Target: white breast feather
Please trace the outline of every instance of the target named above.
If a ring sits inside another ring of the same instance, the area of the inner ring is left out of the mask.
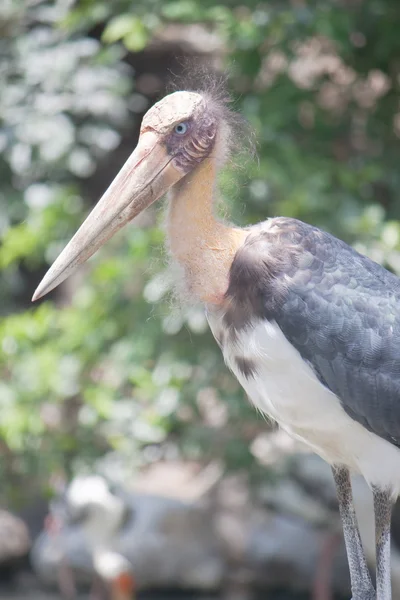
[[[336,395],[331,392],[320,382],[311,368],[286,338],[276,323],[261,320],[252,326],[238,332],[235,340],[230,342],[230,336],[226,336],[222,348],[226,363],[233,372],[254,404],[264,413],[274,420],[292,436],[304,442],[331,464],[344,464],[354,471],[362,474],[370,485],[374,484],[383,487],[392,488],[396,496],[400,490],[400,450],[385,440],[367,430],[360,424],[347,415]],[[223,325],[222,315],[209,314],[208,318],[212,331],[217,339],[221,339],[220,332],[227,328]],[[237,365],[237,358],[249,359],[255,366],[255,375],[246,378]]]

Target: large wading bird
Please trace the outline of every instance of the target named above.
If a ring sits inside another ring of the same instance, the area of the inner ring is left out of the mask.
[[[113,600],[133,600],[135,596],[135,582],[132,564],[119,552],[115,548],[118,544],[118,539],[131,515],[128,507],[122,498],[112,493],[104,479],[95,475],[83,477],[78,477],[71,483],[65,494],[63,526],[78,528],[84,533],[92,559],[94,570],[98,578],[94,583],[91,598]],[[96,595],[96,587],[100,593]]]
[[[390,525],[392,505],[400,490],[400,279],[331,235],[292,218],[273,218],[252,227],[242,229],[218,220],[213,211],[217,172],[226,160],[234,130],[235,117],[217,94],[180,91],[167,96],[152,107],[144,117],[137,146],[111,185],[45,276],[35,293],[34,300],[42,296],[59,284],[123,226],[169,190],[169,202],[166,229],[170,254],[182,269],[186,286],[193,299],[204,304],[210,326],[227,363],[255,405],[291,435],[303,441],[332,465],[349,561],[353,600],[391,600],[390,556]],[[373,489],[376,539],[376,592],[371,581],[357,523],[352,496],[350,472],[361,473]]]

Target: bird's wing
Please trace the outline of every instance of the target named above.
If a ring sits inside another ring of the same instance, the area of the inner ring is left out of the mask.
[[[270,220],[253,229],[233,261],[227,295],[230,300],[230,309],[226,317],[235,328],[245,326],[252,316],[277,322],[286,337],[312,367],[323,384],[339,397],[345,410],[351,417],[376,434],[400,446],[400,279],[369,259],[359,254],[345,243],[322,231],[294,219],[279,218]]]

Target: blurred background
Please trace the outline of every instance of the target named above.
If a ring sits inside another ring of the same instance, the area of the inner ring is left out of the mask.
[[[31,306],[30,297],[45,272],[135,147],[142,115],[164,92],[170,81],[182,74],[187,59],[221,73],[227,72],[234,108],[244,114],[256,134],[258,159],[232,162],[220,176],[221,192],[234,221],[245,225],[276,215],[294,216],[330,231],[395,272],[400,273],[400,103],[400,6],[398,0],[281,0],[265,2],[254,0],[2,0],[0,8],[0,505],[0,592],[6,598],[122,598],[114,588],[116,570],[105,573],[96,557],[110,549],[120,572],[130,573],[132,585],[125,586],[126,598],[143,593],[157,598],[215,596],[326,600],[349,597],[349,586],[330,468],[282,435],[252,409],[235,379],[228,373],[199,306],[180,310],[171,300],[171,283],[163,250],[162,211],[156,206],[124,229],[79,272],[43,301]],[[356,482],[356,497],[369,558],[373,551],[369,493]],[[394,514],[394,597],[400,597],[400,561],[396,544],[400,537],[400,517]],[[58,498],[78,475],[72,490],[61,510]],[[64,517],[75,511],[76,520]]]

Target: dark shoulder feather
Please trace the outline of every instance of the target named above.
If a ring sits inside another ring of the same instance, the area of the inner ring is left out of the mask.
[[[332,235],[294,219],[278,218],[269,221],[253,229],[233,261],[227,294],[229,308],[225,318],[230,326],[237,329],[246,326],[253,318],[262,318],[277,322],[286,337],[314,369],[321,382],[339,397],[346,412],[369,430],[395,444],[400,446],[400,279]]]

